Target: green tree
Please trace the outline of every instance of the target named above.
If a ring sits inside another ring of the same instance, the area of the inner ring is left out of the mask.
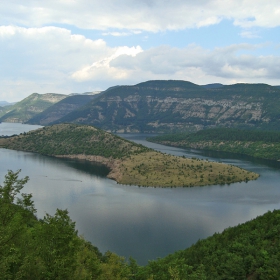
[[[0,279],[6,279],[13,278],[17,273],[24,257],[21,248],[26,246],[25,251],[30,246],[25,242],[28,229],[36,219],[34,215],[36,211],[32,199],[31,201],[32,195],[22,193],[20,197],[19,195],[22,189],[29,179],[27,176],[22,179],[18,179],[20,171],[15,172],[9,170],[5,176],[4,185],[0,187],[0,268],[1,274]]]

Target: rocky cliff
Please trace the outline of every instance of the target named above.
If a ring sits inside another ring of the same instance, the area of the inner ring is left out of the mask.
[[[84,123],[94,125],[110,131],[123,132],[164,132],[190,130],[198,130],[207,127],[223,126],[230,127],[254,127],[270,129],[280,129],[280,89],[264,84],[238,84],[226,86],[211,87],[199,86],[189,82],[181,81],[150,81],[133,86],[118,86],[105,91],[102,95],[78,110],[71,113],[57,121],[57,123],[66,122]]]

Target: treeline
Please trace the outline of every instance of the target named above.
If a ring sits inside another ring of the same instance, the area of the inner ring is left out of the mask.
[[[201,130],[195,133],[180,133],[163,135],[154,137],[148,139],[154,141],[170,141],[175,142],[184,140],[185,141],[189,141],[193,142],[198,141],[213,141],[217,140],[232,141],[251,141],[255,142],[259,141],[264,142],[280,142],[280,132],[272,131],[267,131],[247,130],[228,128],[215,128],[211,129]]]
[[[94,246],[79,236],[74,223],[69,216],[67,210],[57,210],[54,216],[47,214],[43,219],[39,219],[35,216],[36,210],[30,194],[20,192],[28,180],[28,176],[19,180],[19,172],[8,171],[3,186],[0,185],[0,279],[61,279],[65,280],[86,279],[103,280],[107,279],[142,280],[165,280],[174,279],[178,280],[231,279],[280,279],[280,210],[275,210],[246,223],[235,227],[226,229],[223,233],[214,235],[204,240],[199,241],[188,249],[176,252],[164,258],[151,261],[145,266],[141,267],[131,258],[128,262],[123,258],[109,251],[103,254]]]
[[[266,131],[246,130],[226,128],[217,128],[213,129],[202,130],[192,134],[183,133],[162,135],[146,139],[149,141],[177,147],[186,148],[203,149],[207,150],[222,151],[243,154],[259,158],[275,160],[280,160],[280,133],[273,131]]]

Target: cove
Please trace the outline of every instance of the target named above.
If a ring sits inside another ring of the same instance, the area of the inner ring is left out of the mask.
[[[0,179],[1,185],[8,169],[15,170],[22,169],[21,176],[29,176],[30,180],[23,191],[33,194],[38,218],[43,217],[46,212],[54,215],[56,208],[68,209],[72,220],[76,221],[76,226],[80,234],[90,241],[103,252],[109,250],[126,257],[131,256],[137,260],[139,264],[146,264],[148,260],[155,259],[188,247],[199,239],[209,236],[226,228],[249,220],[270,210],[278,209],[280,204],[280,165],[276,162],[270,162],[229,154],[216,154],[192,150],[186,150],[159,145],[145,141],[146,135],[129,134],[121,136],[164,152],[187,157],[197,157],[234,164],[261,174],[259,180],[228,185],[187,188],[142,188],[135,186],[124,186],[106,178],[107,170],[102,166],[83,161],[54,158],[31,153],[0,149]],[[34,129],[33,125],[5,124],[6,129],[2,128],[3,122],[0,126],[0,135],[7,135],[4,131],[16,131],[16,125],[27,130]]]

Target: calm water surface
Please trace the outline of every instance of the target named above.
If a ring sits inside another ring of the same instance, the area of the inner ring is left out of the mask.
[[[56,208],[69,210],[71,218],[75,221],[80,234],[95,245],[103,252],[109,250],[126,257],[132,256],[141,264],[158,257],[163,257],[170,253],[190,246],[198,240],[219,232],[226,228],[249,220],[270,210],[280,209],[280,163],[255,159],[222,153],[205,153],[193,150],[186,150],[163,146],[145,141],[146,135],[136,135],[130,134],[121,136],[169,154],[192,157],[206,158],[213,161],[220,161],[237,165],[262,174],[258,180],[245,183],[237,183],[229,185],[186,188],[142,188],[135,186],[124,186],[106,178],[108,170],[104,167],[83,161],[59,159],[31,153],[0,149],[0,183],[8,169],[16,170],[22,169],[21,176],[29,175],[30,179],[23,192],[33,194],[38,217],[43,217],[45,213],[54,214]],[[18,127],[28,130],[38,127],[26,125],[1,123],[0,128],[0,135],[14,134]]]

